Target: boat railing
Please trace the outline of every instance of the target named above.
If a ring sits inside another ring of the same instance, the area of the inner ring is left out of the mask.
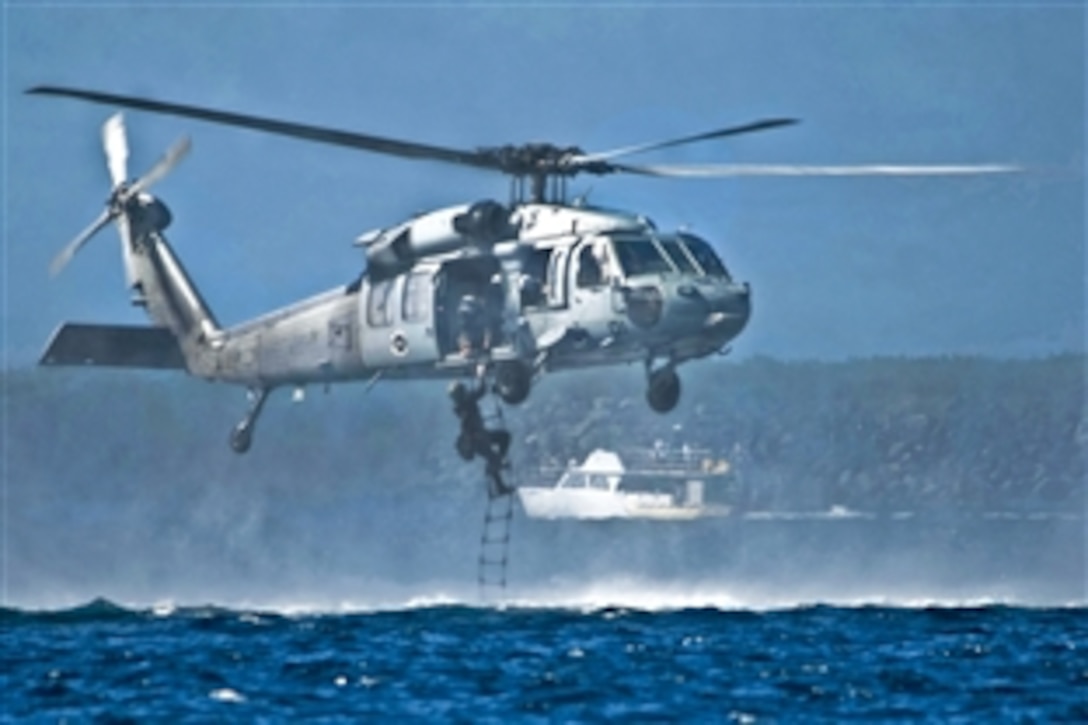
[[[709,449],[689,448],[657,449],[634,448],[616,451],[625,467],[622,476],[626,478],[718,478],[729,474],[732,466],[724,457],[714,455]],[[612,476],[612,472],[596,471],[591,467],[583,467],[583,463],[573,460],[564,465],[554,462],[541,465],[537,473],[543,480],[555,483],[565,474],[573,471],[592,474],[599,473]]]
[[[632,473],[644,471],[648,473],[654,472],[693,475],[710,475],[727,473],[730,467],[728,461],[723,457],[715,454],[707,448],[681,447],[679,448],[655,448],[647,449],[641,448],[626,450],[619,453],[627,471]]]

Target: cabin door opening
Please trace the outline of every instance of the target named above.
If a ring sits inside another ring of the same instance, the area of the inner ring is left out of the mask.
[[[438,275],[435,296],[435,329],[441,357],[456,356],[467,357],[505,344],[502,326],[505,295],[504,277],[498,261],[492,255],[451,260],[443,263]]]

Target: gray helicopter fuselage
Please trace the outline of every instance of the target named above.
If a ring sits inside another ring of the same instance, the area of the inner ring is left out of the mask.
[[[392,273],[381,274],[382,262],[374,265],[354,282],[223,331],[195,373],[223,381],[265,387],[346,381],[377,376],[394,379],[455,377],[471,372],[480,358],[459,346],[458,302],[469,295],[482,301],[488,329],[487,359],[494,364],[525,364],[536,372],[657,359],[675,364],[717,352],[743,329],[749,314],[748,286],[734,283],[708,244],[689,234],[659,234],[647,219],[618,212],[553,204],[520,204],[507,218],[513,231],[509,238],[476,240],[441,222],[465,213],[468,207],[456,207],[424,215],[388,232],[380,231],[360,238],[373,255],[385,254]],[[398,262],[381,243],[407,236],[419,248]]]

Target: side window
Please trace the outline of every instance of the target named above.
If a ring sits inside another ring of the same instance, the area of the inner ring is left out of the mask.
[[[519,283],[520,299],[522,307],[537,307],[545,305],[547,301],[545,289],[548,272],[549,250],[535,249],[526,258]]]
[[[390,308],[391,295],[395,278],[371,285],[367,308],[367,322],[372,327],[380,327],[392,324],[392,312]]]
[[[431,273],[416,273],[408,276],[405,281],[402,308],[402,320],[410,322],[426,321],[430,302],[429,293],[431,288],[430,281]]]
[[[578,269],[576,275],[576,286],[580,288],[595,287],[603,283],[603,271],[592,246],[586,245],[580,251],[578,257]]]

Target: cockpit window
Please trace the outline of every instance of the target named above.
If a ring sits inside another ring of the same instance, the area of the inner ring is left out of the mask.
[[[699,274],[687,253],[680,242],[675,239],[670,238],[660,239],[662,244],[673,263],[681,273],[690,274]]]
[[[731,279],[728,271],[710,245],[705,240],[690,234],[680,234],[680,239],[707,276]]]
[[[649,238],[637,239],[614,239],[614,246],[619,263],[627,277],[651,274],[667,273],[674,271],[671,265],[662,255],[655,243]]]

